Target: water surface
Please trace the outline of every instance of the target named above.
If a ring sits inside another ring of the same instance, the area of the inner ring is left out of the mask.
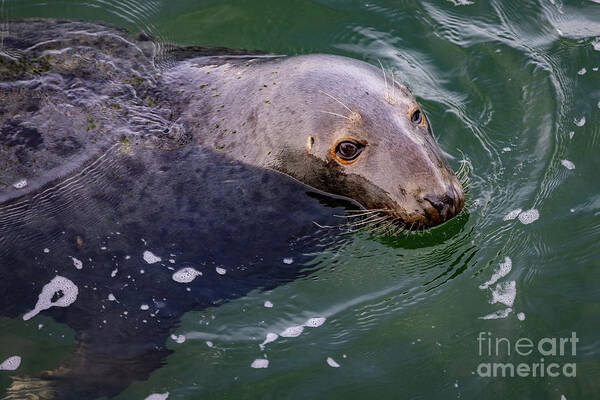
[[[353,235],[343,248],[315,254],[318,266],[312,274],[266,292],[255,292],[215,308],[187,314],[169,346],[174,351],[164,367],[119,395],[117,399],[143,399],[150,394],[170,392],[169,399],[319,398],[342,399],[383,398],[513,398],[566,399],[594,398],[600,391],[600,247],[600,202],[598,172],[600,167],[600,4],[593,1],[369,1],[128,1],[48,2],[4,0],[0,6],[1,18],[32,16],[72,18],[106,22],[151,35],[165,47],[172,43],[254,49],[283,54],[324,53],[345,55],[378,65],[379,61],[413,91],[426,112],[438,142],[455,170],[467,162],[470,181],[468,212],[424,236],[398,240],[376,240],[363,233]],[[0,319],[0,362],[16,353],[23,359],[19,372],[30,373],[57,366],[73,345],[71,330],[42,315],[31,321]],[[536,348],[526,357],[505,349],[480,354],[480,332],[510,341],[577,336],[576,354],[543,356]],[[477,368],[482,363],[542,363],[576,363],[576,376],[536,377],[484,377]],[[261,347],[267,335],[305,324],[311,318],[325,318],[295,337],[281,337]],[[9,384],[9,372],[0,370],[0,390]],[[251,368],[255,359],[268,359],[268,368]]]

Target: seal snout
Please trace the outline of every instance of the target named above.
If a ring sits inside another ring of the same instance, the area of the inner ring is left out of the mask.
[[[461,211],[464,204],[464,192],[459,182],[452,182],[452,184],[447,184],[445,192],[439,194],[431,193],[427,193],[422,196],[422,203],[423,210],[427,218],[429,226],[434,226],[442,223],[450,219],[456,215]]]

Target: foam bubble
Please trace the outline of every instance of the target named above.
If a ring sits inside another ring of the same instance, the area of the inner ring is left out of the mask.
[[[505,318],[512,312],[512,307],[511,309],[510,307],[503,310],[499,310],[493,313],[478,318],[481,319],[488,320],[492,319],[496,319]]]
[[[574,131],[570,131],[569,134],[569,138],[572,139],[573,139],[575,133]],[[600,108],[600,104],[599,102],[599,106]]]
[[[269,364],[269,361],[266,359],[256,359],[252,362],[251,367],[254,368],[267,368]]]
[[[585,125],[586,120],[585,116],[582,116],[581,119],[577,120],[576,118],[574,121],[575,125],[578,125],[576,126],[581,127]]]
[[[166,400],[169,396],[169,392],[164,392],[166,393],[154,393],[146,397],[144,400]]]
[[[143,259],[149,264],[153,264],[161,261],[162,259],[151,252],[147,250],[143,252]]]
[[[186,337],[183,335],[178,335],[172,334],[171,337],[176,343],[180,344],[185,342],[186,341]]]
[[[187,267],[179,270],[172,274],[172,278],[175,282],[182,283],[189,283],[193,281],[197,276],[202,276],[202,273],[191,267]]]
[[[288,264],[288,265],[293,263],[293,258],[289,257],[285,257],[287,258],[283,258],[283,262],[284,264]]]
[[[83,264],[82,261],[74,257],[69,257],[72,259],[74,267],[79,270],[83,268]]]
[[[286,328],[284,331],[280,333],[280,336],[285,337],[296,337],[300,335],[303,331],[304,330],[304,326],[299,325],[301,326],[294,326]]]
[[[539,213],[537,209],[530,209],[520,214],[519,217],[520,222],[524,224],[529,224],[539,219]]]
[[[205,342],[208,347],[212,348],[214,346],[213,342],[209,341],[207,341]]]
[[[322,317],[315,317],[307,320],[305,324],[306,327],[313,327],[313,328],[321,326],[326,320],[326,318]]]
[[[44,247],[43,252],[47,254],[50,253],[50,249],[49,248],[45,248]]]
[[[264,302],[264,307],[268,308],[272,308],[273,307],[273,303],[272,302],[267,300],[267,301]]]
[[[58,275],[42,288],[42,292],[38,295],[38,300],[33,310],[23,315],[23,320],[28,320],[35,316],[42,311],[54,307],[66,307],[72,304],[77,298],[79,290],[77,286],[70,280],[64,277]],[[62,296],[55,301],[51,301],[57,292],[62,292]]]
[[[329,366],[335,368],[341,367],[340,366],[333,358],[329,357],[328,357],[326,361]]]
[[[15,189],[21,189],[25,188],[28,184],[28,182],[26,179],[22,179],[18,181],[12,184]]]
[[[504,262],[499,264],[500,268],[496,271],[488,281],[479,286],[480,289],[486,289],[495,283],[501,278],[507,275],[511,271],[512,267],[512,261],[509,257],[505,257]]]
[[[110,293],[108,296],[108,300],[111,301],[116,301],[116,296],[115,298],[114,294]]]
[[[524,313],[523,312],[520,312],[517,314],[517,318],[521,321],[525,320],[525,318],[526,318]]]
[[[505,147],[501,150],[504,152],[510,152],[511,150],[511,148],[509,147]]]
[[[140,306],[140,310],[149,310],[149,306],[147,304],[143,304]]]
[[[519,208],[511,211],[503,217],[503,221],[513,220],[518,217],[522,210],[523,209]]]
[[[13,371],[17,369],[20,366],[21,362],[21,357],[16,355],[11,357],[10,357],[5,360],[1,363],[0,364],[0,370],[6,370]]]
[[[226,270],[226,269],[220,267],[216,267],[216,269],[215,269],[217,273],[217,274],[221,275],[225,275],[227,271]]]
[[[580,69],[577,73],[579,75],[583,75],[587,72],[586,68],[584,68]]]
[[[513,281],[504,282],[497,284],[494,290],[492,290],[492,300],[489,302],[492,304],[498,303],[498,302],[510,307],[513,305],[516,295],[516,283],[513,279]]]
[[[280,336],[275,333],[267,333],[265,340],[260,344],[259,343],[259,347],[263,350],[265,345],[269,343],[273,342]]]
[[[565,159],[566,160],[562,160],[561,163],[564,167],[570,170],[571,170],[575,169],[575,165],[574,163],[570,161]]]

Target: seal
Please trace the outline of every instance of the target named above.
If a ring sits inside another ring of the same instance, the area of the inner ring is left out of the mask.
[[[315,262],[309,255],[325,245],[340,248],[347,239],[321,226],[339,223],[336,215],[358,205],[365,224],[386,234],[425,229],[443,223],[460,212],[464,205],[464,190],[434,141],[428,119],[407,88],[378,68],[363,62],[333,55],[281,56],[218,48],[170,46],[164,55],[146,35],[135,37],[117,28],[75,21],[34,19],[12,21],[0,57],[0,262],[0,271],[0,315],[29,321],[41,312],[75,329],[77,349],[56,369],[31,377],[16,377],[6,395],[10,398],[41,396],[74,399],[116,395],[136,380],[144,380],[168,357],[167,340],[183,313],[214,306],[256,290],[269,289],[308,273],[304,266]]]

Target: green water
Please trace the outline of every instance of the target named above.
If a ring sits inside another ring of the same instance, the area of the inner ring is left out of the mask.
[[[368,3],[345,1],[167,1],[161,2],[105,1],[41,3],[21,0],[1,2],[2,17],[47,16],[107,21],[137,31],[144,29],[164,41],[254,49],[289,54],[320,52],[345,55],[378,64],[378,60],[414,92],[427,114],[437,140],[456,170],[463,158],[471,167],[468,213],[436,229],[435,235],[402,242],[402,247],[357,233],[343,250],[319,255],[321,268],[309,276],[264,293],[257,292],[214,309],[188,313],[177,332],[187,338],[184,343],[169,342],[174,351],[163,368],[154,372],[148,381],[135,383],[117,399],[143,399],[150,394],[169,392],[169,399],[237,399],[490,398],[589,399],[600,395],[600,157],[600,5],[593,1],[567,2],[555,1],[373,1]],[[71,349],[72,331],[47,319],[43,331],[33,322],[3,321],[0,333],[0,362],[14,353],[23,356],[22,372],[27,373],[56,366]],[[531,368],[543,358],[545,367],[534,376],[484,376],[486,363],[524,364]],[[326,317],[324,325],[305,329],[298,337],[280,338],[259,348],[268,333],[303,324],[310,317]],[[529,224],[503,218],[514,209],[537,210],[540,218]],[[571,341],[564,343],[564,355],[552,355],[552,339],[570,338],[573,331],[578,339],[574,355]],[[515,343],[521,339],[535,343],[548,337],[541,350],[515,352]],[[257,358],[268,358],[268,369],[254,369],[249,366]],[[0,388],[7,386],[9,373],[0,370]],[[486,288],[484,284],[500,271],[508,272]],[[328,356],[339,364],[338,369],[327,365]],[[497,353],[494,339],[501,338]],[[488,352],[488,336],[493,348]]]

